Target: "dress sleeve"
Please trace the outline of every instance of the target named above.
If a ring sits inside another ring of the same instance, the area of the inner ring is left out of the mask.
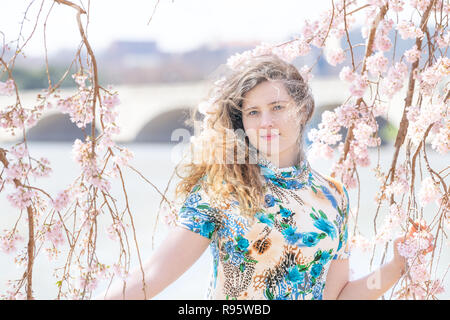
[[[187,229],[209,239],[212,239],[214,233],[218,230],[220,223],[220,217],[219,210],[211,206],[210,200],[200,181],[193,188],[186,198],[178,213],[176,225]]]
[[[341,219],[341,223],[339,229],[339,243],[337,251],[333,259],[349,259],[350,253],[348,243],[348,231],[349,209],[349,199],[348,194],[346,188],[342,185],[343,194],[340,208],[339,212]]]

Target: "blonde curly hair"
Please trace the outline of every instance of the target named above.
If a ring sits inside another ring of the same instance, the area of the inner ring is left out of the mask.
[[[301,129],[297,140],[301,150],[300,161],[305,157],[302,143],[305,125],[309,122],[314,111],[315,105],[309,86],[305,81],[295,66],[286,62],[274,55],[263,55],[246,60],[236,69],[227,76],[216,82],[209,92],[207,110],[201,110],[205,105],[195,108],[191,114],[190,124],[192,125],[199,117],[200,113],[204,114],[202,128],[191,140],[189,161],[179,164],[176,168],[176,174],[181,180],[176,187],[175,193],[176,197],[186,197],[201,180],[211,199],[217,206],[225,205],[228,199],[233,198],[238,201],[242,214],[251,218],[260,210],[263,203],[263,181],[261,177],[260,169],[257,164],[258,152],[249,142],[248,138],[245,134],[242,118],[242,104],[245,94],[259,84],[265,81],[282,81],[288,93],[296,103]]]

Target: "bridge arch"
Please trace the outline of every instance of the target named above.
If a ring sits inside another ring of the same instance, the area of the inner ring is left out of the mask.
[[[49,114],[40,119],[38,123],[27,131],[26,136],[28,141],[62,142],[72,142],[76,139],[84,140],[85,136],[83,130],[77,127],[76,124],[71,121],[69,115],[58,113]],[[85,130],[87,135],[89,135],[91,131],[89,124]],[[96,130],[96,136],[100,133]]]
[[[186,107],[180,107],[159,114],[148,121],[139,131],[134,140],[134,142],[143,143],[178,143],[178,141],[171,141],[172,133],[177,129],[184,129],[188,131],[190,135],[193,135],[193,128],[189,127],[185,122],[190,116],[190,108]]]

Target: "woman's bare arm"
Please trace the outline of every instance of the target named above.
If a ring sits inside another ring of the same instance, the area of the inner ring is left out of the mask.
[[[150,299],[157,295],[169,285],[176,280],[198,260],[210,243],[210,240],[200,235],[186,229],[179,227],[175,227],[147,261],[143,265],[145,275],[146,295],[144,295],[142,273],[140,268],[136,268],[129,276],[126,281],[125,288],[123,281],[119,281],[113,284],[108,292],[97,297],[97,299],[119,300],[124,299],[131,300]]]

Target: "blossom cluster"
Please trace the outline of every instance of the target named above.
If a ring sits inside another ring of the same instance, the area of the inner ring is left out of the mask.
[[[44,105],[39,105],[32,108],[24,108],[17,104],[7,106],[4,111],[0,111],[0,127],[10,130],[14,133],[14,129],[21,129],[26,128],[28,129],[36,125],[42,115],[44,109]]]
[[[445,290],[440,280],[433,280],[429,271],[430,259],[429,248],[433,246],[434,238],[432,234],[426,228],[424,229],[414,230],[411,236],[404,241],[398,243],[398,250],[399,254],[406,258],[408,266],[407,271],[410,277],[411,284],[404,296],[414,296],[418,299],[425,299],[429,295],[434,295],[445,292]]]
[[[423,139],[428,126],[436,124],[439,130],[444,128],[443,123],[449,122],[448,105],[442,101],[442,103],[432,104],[424,104],[420,107],[416,105],[408,107],[407,117],[409,122],[408,134],[407,135],[411,140],[413,144],[417,146]],[[445,145],[448,145],[448,139],[441,142],[443,146],[437,146],[435,141],[435,148],[445,152]],[[435,129],[430,135],[434,135]]]
[[[0,81],[0,95],[4,95],[9,96],[13,95],[15,88],[14,81],[11,79],[9,79],[5,82]]]
[[[4,234],[0,236],[0,250],[5,253],[8,254],[16,253],[18,244],[24,240],[24,238],[14,230],[15,231],[10,231],[4,230]]]

